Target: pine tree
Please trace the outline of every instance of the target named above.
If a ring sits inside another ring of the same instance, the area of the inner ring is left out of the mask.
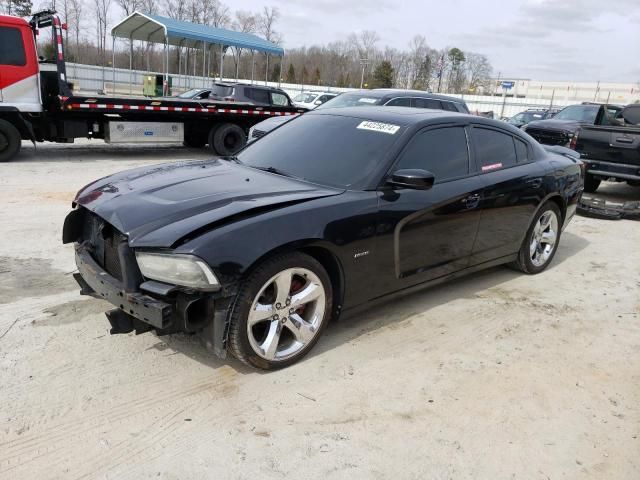
[[[298,82],[296,82],[296,77],[294,65],[290,62],[289,67],[286,76],[285,81],[286,79],[286,83],[294,84]]]
[[[373,73],[372,88],[391,88],[393,85],[394,69],[389,61],[382,61],[376,68]]]
[[[314,85],[320,85],[321,81],[321,76],[320,71],[318,67],[316,67],[310,83]]]

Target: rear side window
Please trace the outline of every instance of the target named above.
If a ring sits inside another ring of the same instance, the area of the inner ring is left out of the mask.
[[[442,103],[443,109],[447,111],[458,112],[457,107],[456,109],[455,105],[451,102],[444,101],[440,103]]]
[[[529,161],[528,148],[525,142],[514,137],[515,147],[516,147],[517,159],[518,163],[525,163]]]
[[[250,98],[250,99],[262,104],[269,104],[270,102],[269,92],[266,90],[251,88],[246,88],[245,93],[246,97]]]
[[[511,135],[494,130],[484,128],[474,127],[472,133],[475,150],[479,165],[482,172],[486,172],[515,165],[517,161],[514,139]]]
[[[411,105],[411,99],[407,97],[403,98],[396,98],[391,100],[384,105],[386,106],[395,106],[410,107]]]
[[[282,106],[288,106],[289,104],[288,98],[283,94],[274,92],[272,92],[271,95],[272,100],[272,104]]]
[[[466,135],[463,127],[446,127],[420,132],[412,139],[403,153],[396,169],[421,169],[429,171],[434,174],[436,183],[467,175],[469,171],[469,161]]]
[[[468,114],[470,113],[465,103],[455,103],[456,108],[457,106],[458,111],[462,113]]]
[[[0,64],[3,65],[22,66],[26,65],[26,57],[21,33],[19,29],[10,27],[0,27]]]
[[[412,106],[416,108],[439,109],[443,109],[440,101],[434,99],[422,98],[414,98]]]

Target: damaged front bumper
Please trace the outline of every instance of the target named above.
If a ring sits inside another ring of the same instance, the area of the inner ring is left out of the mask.
[[[143,282],[136,291],[128,291],[123,283],[104,270],[92,257],[88,246],[76,242],[75,247],[75,256],[78,273],[73,275],[81,288],[81,294],[103,299],[117,307],[106,314],[111,324],[110,334],[129,333],[134,331],[138,334],[154,330],[160,335],[182,332],[187,333],[196,333],[200,335],[206,347],[223,359],[226,355],[226,341],[230,298],[214,298],[213,294],[180,291],[174,286],[152,281]]]
[[[578,205],[578,211],[581,215],[595,218],[615,220],[622,219],[640,219],[640,201],[615,201],[585,194],[584,193]]]

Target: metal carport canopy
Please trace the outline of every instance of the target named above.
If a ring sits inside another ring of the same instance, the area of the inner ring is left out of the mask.
[[[136,11],[113,27],[111,31],[113,37],[145,41],[155,43],[167,43],[174,46],[193,47],[203,43],[224,45],[258,51],[279,56],[284,56],[284,49],[255,35],[181,21],[157,15],[146,14]]]

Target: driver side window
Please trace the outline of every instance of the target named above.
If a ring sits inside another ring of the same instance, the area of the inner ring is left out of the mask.
[[[436,184],[449,180],[469,175],[469,155],[464,127],[444,127],[418,132],[401,154],[401,158],[395,168],[400,169],[419,169],[426,170],[434,174]]]

